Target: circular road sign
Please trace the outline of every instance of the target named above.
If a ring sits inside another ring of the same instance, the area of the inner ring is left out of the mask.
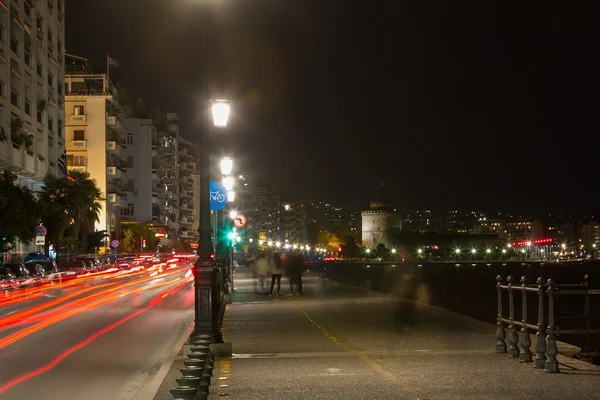
[[[112,240],[111,243],[110,243],[113,248],[117,248],[119,245],[120,244],[118,240],[114,239],[116,240]]]
[[[247,223],[247,217],[243,214],[237,214],[233,219],[233,223],[236,228],[240,229],[245,227]]]
[[[44,226],[40,225],[35,228],[36,237],[37,236],[46,236],[47,232],[47,230]]]

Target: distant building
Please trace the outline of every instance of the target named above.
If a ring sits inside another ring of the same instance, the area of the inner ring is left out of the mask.
[[[117,100],[118,94],[105,73],[90,73],[87,64],[87,60],[76,56],[66,55],[66,61],[70,66],[65,76],[66,88],[65,138],[66,142],[67,165],[69,169],[88,172],[106,199],[103,203],[95,229],[99,231],[106,230],[112,238],[120,238],[121,208],[128,206],[124,188],[126,180],[126,168],[133,165],[126,165],[127,157],[125,146],[127,135],[122,122],[126,115]]]
[[[278,241],[282,240],[280,229],[280,210],[279,192],[277,188],[246,176],[240,183],[241,187],[236,190],[236,198],[234,207],[240,212],[247,216],[247,224],[245,228],[247,238],[257,242]]]
[[[597,247],[600,243],[600,224],[594,221],[582,224],[581,233],[581,242],[585,249],[588,249],[595,245]]]
[[[156,125],[158,141],[158,154],[159,158],[154,166],[154,170],[158,173],[161,183],[161,189],[158,193],[161,204],[162,211],[160,221],[164,226],[170,238],[177,238],[180,230],[179,219],[180,219],[179,184],[179,119],[177,114],[173,113],[167,113],[163,121],[157,121]]]
[[[301,204],[297,202],[284,202],[280,211],[279,236],[280,243],[304,245],[308,242],[307,223],[307,213],[305,207]]]
[[[380,243],[384,244],[387,248],[391,248],[393,244],[391,238],[391,233],[393,229],[402,230],[402,222],[399,213],[395,212],[393,208],[388,207],[380,202],[370,202],[370,209],[361,212],[362,226],[362,245],[367,248],[376,248]]]
[[[511,219],[513,220],[503,221],[502,228],[499,233],[500,238],[505,238],[508,242],[533,240],[542,238],[544,234],[544,230],[540,220],[530,219]]]
[[[337,204],[326,202],[311,202],[306,204],[308,238],[309,242],[316,240],[319,231],[323,230],[327,230],[342,237],[339,239],[348,234],[354,236],[356,241],[360,243],[361,237],[361,219],[360,208],[347,204]]]

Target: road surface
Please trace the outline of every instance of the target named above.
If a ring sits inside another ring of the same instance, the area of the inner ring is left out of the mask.
[[[147,270],[113,272],[57,281],[51,285],[8,293],[0,292],[0,399],[72,399],[101,400],[134,399],[149,376],[156,372],[162,361],[193,316],[193,285],[188,270],[190,265],[181,265],[155,274]]]

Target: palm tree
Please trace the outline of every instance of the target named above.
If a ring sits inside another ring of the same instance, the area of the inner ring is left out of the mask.
[[[136,252],[141,251],[142,240],[145,239],[147,246],[145,250],[155,249],[158,241],[154,234],[148,225],[140,224],[131,224],[124,229],[123,236],[123,248],[129,252]]]
[[[46,253],[48,253],[49,242],[57,245],[64,241],[65,234],[69,229],[71,233],[69,243],[78,243],[80,248],[87,249],[87,241],[89,233],[93,231],[93,223],[98,220],[102,205],[103,197],[94,180],[92,180],[87,172],[70,171],[67,178],[54,177],[49,175],[45,178],[44,187],[40,195],[39,201],[42,212],[42,220],[48,229],[48,240],[46,244]]]

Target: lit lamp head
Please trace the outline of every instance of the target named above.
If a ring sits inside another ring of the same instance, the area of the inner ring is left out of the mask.
[[[228,120],[230,112],[230,106],[227,100],[214,100],[212,106],[212,113],[214,126],[219,127],[226,127]]]
[[[225,176],[231,175],[233,166],[233,162],[231,158],[228,157],[224,157],[221,161],[220,166],[222,174]]]
[[[227,198],[228,202],[234,202],[235,200],[235,192],[231,190],[229,190],[227,194]]]
[[[229,216],[232,220],[233,219],[238,215],[237,211],[230,211]]]
[[[231,191],[233,189],[234,181],[233,177],[229,176],[225,176],[222,181],[223,185],[227,191]]]

